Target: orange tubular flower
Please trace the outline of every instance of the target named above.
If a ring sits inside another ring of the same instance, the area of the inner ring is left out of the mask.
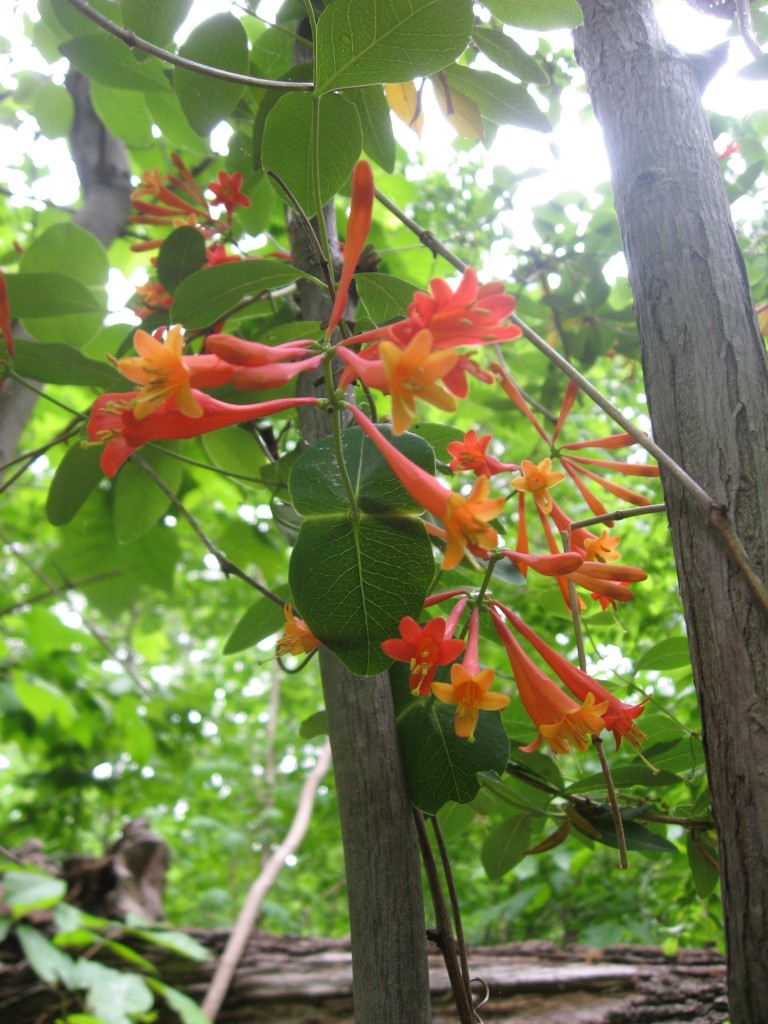
[[[433,695],[443,702],[456,705],[455,724],[456,735],[473,741],[480,710],[493,711],[500,711],[509,704],[509,697],[502,694],[489,692],[494,680],[495,674],[493,669],[480,669],[478,658],[479,618],[477,607],[475,608],[470,619],[466,653],[462,664],[454,664],[451,669],[451,683],[433,682],[431,688]]]
[[[226,334],[219,333],[209,335],[206,340],[206,350],[217,355],[227,362],[242,367],[263,366],[269,364],[307,358],[309,349],[315,344],[311,339],[299,339],[272,346]]]
[[[364,413],[356,407],[350,405],[349,411],[358,424],[379,449],[390,467],[408,492],[434,516],[446,525],[447,543],[442,569],[452,568],[460,562],[468,546],[475,546],[487,551],[495,547],[498,542],[498,533],[489,523],[500,514],[505,502],[504,498],[489,499],[489,483],[486,477],[478,478],[471,494],[466,498],[445,488],[430,474],[413,463],[387,440]]]
[[[424,330],[415,335],[406,348],[402,349],[390,342],[382,342],[379,351],[386,371],[388,390],[392,396],[392,412],[393,432],[398,435],[406,431],[415,417],[415,401],[417,397],[445,411],[454,411],[456,406],[455,399],[436,383],[458,362],[458,353],[449,351],[432,353],[433,341],[430,331]]]
[[[619,560],[621,556],[617,549],[620,542],[620,537],[611,537],[608,531],[604,530],[599,538],[590,538],[585,542],[586,560],[607,563]]]
[[[127,379],[140,386],[135,399],[135,416],[139,421],[170,399],[184,415],[195,418],[202,416],[202,408],[192,392],[192,387],[214,387],[225,383],[231,379],[234,368],[215,355],[183,356],[184,337],[182,327],[175,325],[168,328],[163,343],[142,329],[134,333],[134,346],[139,355],[116,360],[108,357]]]
[[[432,619],[422,627],[413,618],[405,616],[401,620],[399,626],[401,638],[385,640],[381,645],[384,653],[395,660],[408,662],[410,666],[410,687],[414,696],[426,696],[429,692],[437,666],[450,664],[465,648],[465,640],[452,637],[453,626],[447,627],[446,620],[440,616]]]
[[[276,653],[278,657],[287,654],[299,655],[308,654],[320,646],[320,642],[312,633],[303,620],[295,617],[290,604],[286,603],[284,607],[284,612],[286,619],[285,633],[278,641],[276,647]]]
[[[366,160],[359,160],[353,170],[351,182],[351,203],[344,249],[342,271],[326,333],[330,335],[341,320],[346,304],[349,287],[370,230],[374,197],[374,180],[371,166]]]
[[[536,504],[546,515],[552,511],[552,499],[548,489],[565,479],[565,472],[551,471],[552,459],[546,458],[536,465],[528,460],[522,459],[521,464],[522,476],[514,478],[510,481],[511,485],[518,490],[530,493],[533,497]]]
[[[588,692],[580,705],[561,690],[553,680],[525,653],[494,605],[490,605],[489,610],[497,633],[507,652],[523,705],[538,731],[537,739],[519,749],[525,752],[535,751],[544,739],[555,754],[566,754],[572,749],[587,750],[590,735],[600,732],[605,725],[604,716],[609,706],[607,699],[596,705],[594,693]]]
[[[204,392],[192,392],[192,398],[202,408],[201,416],[193,418],[180,412],[170,400],[140,420],[137,416],[134,407],[139,392],[102,394],[94,402],[87,428],[91,442],[106,445],[101,460],[101,467],[106,476],[113,476],[134,451],[149,441],[188,438],[253,419],[262,419],[294,407],[307,404],[319,405],[317,398],[289,398],[247,405],[234,405],[220,401]]]
[[[479,439],[475,430],[469,430],[462,441],[451,442],[447,446],[448,453],[453,456],[450,466],[451,472],[472,471],[475,475],[489,477],[497,473],[509,471],[518,471],[520,467],[515,464],[508,464],[500,461],[492,455],[488,455],[486,451],[492,438],[492,434],[487,434]]]
[[[614,734],[617,750],[624,736],[637,749],[647,737],[634,722],[645,710],[646,698],[637,705],[630,705],[620,700],[605,687],[570,662],[547,644],[515,613],[498,602],[494,602],[495,608],[499,610],[519,633],[525,637],[564,683],[573,695],[583,701],[591,693],[595,700],[608,705],[603,715],[606,728]]]

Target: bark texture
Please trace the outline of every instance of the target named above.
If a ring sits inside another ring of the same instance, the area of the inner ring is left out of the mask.
[[[711,135],[690,62],[662,40],[651,0],[580,0],[585,24],[575,33],[576,50],[610,156],[615,201],[638,319],[646,388],[656,441],[729,513],[758,575],[764,580],[768,563],[768,365]],[[718,824],[729,968],[731,1024],[764,1024],[768,1019],[768,871],[768,621],[699,507],[667,471],[661,470],[700,706],[714,812]]]
[[[471,975],[484,979],[490,990],[490,1001],[479,1011],[485,1024],[722,1024],[726,1017],[725,968],[722,957],[710,950],[683,950],[671,958],[652,947],[618,946],[600,950],[582,947],[560,950],[543,941],[474,949],[470,952]],[[250,938],[227,998],[216,1020],[220,1024],[354,1024],[350,945],[348,941],[277,936],[257,932]],[[0,946],[0,1018],[6,1024],[50,1024],[65,1011],[61,996],[41,986],[10,940]],[[143,950],[160,968],[162,978],[199,1002],[208,984],[213,967],[170,959],[168,954]],[[432,1024],[456,1024],[456,1013],[441,955],[435,951],[428,956],[433,1002]],[[192,932],[217,958],[227,941],[228,931]],[[415,1019],[408,1008],[402,1013],[389,1018],[390,1024],[410,1024]],[[178,1017],[162,1008],[156,1024],[178,1024]]]
[[[421,865],[411,806],[400,759],[388,673],[365,678],[353,675],[328,650],[320,649],[320,663],[339,806],[349,902],[354,988],[354,1018],[357,1024],[389,1024],[396,1021],[423,1024],[431,1022],[427,947],[421,879]],[[308,281],[299,282],[299,299],[303,319],[324,321],[330,314],[330,302],[326,293]],[[301,410],[302,441],[310,445],[331,432],[330,416],[310,407]],[[312,249],[306,246],[299,224],[292,224],[292,261],[316,277],[323,277]],[[297,385],[299,394],[319,394],[318,372],[302,374]],[[324,210],[332,253],[339,254],[334,209],[331,204]]]

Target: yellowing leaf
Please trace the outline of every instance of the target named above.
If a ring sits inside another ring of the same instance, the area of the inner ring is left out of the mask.
[[[468,97],[450,87],[442,74],[431,79],[435,90],[436,97],[442,113],[457,133],[463,137],[475,140],[482,140],[485,133],[479,109],[476,103]]]
[[[417,136],[421,138],[424,120],[421,102],[420,94],[412,82],[385,84],[386,98],[389,106],[396,116],[415,132]]]

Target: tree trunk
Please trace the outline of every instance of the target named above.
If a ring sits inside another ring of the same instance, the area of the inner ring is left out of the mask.
[[[396,1021],[423,1024],[431,1022],[429,982],[420,857],[410,801],[400,759],[388,672],[365,678],[353,675],[328,651],[321,648],[320,663],[342,831],[352,943],[355,1024],[389,1024]],[[303,319],[322,321],[330,316],[329,296],[308,280],[299,282],[299,298]],[[310,445],[330,433],[330,420],[327,414],[310,407],[300,410],[302,441]],[[315,276],[323,276],[295,223],[291,229],[293,262]],[[318,373],[302,373],[297,388],[299,394],[318,394]],[[333,252],[339,251],[333,204],[325,207],[326,225]]]
[[[768,508],[768,365],[710,131],[690,62],[662,40],[651,0],[580,0],[585,23],[575,34],[577,57],[586,72],[587,84],[609,153],[615,199],[638,320],[646,389],[656,441],[728,512],[758,576],[764,579],[768,565],[768,537],[762,510]],[[662,477],[700,707],[714,814],[718,826],[728,955],[731,1024],[764,1024],[768,1019],[768,870],[768,621],[698,504],[663,467]]]

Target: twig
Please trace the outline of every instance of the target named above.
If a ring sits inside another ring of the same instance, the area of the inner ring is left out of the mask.
[[[190,513],[177,496],[162,479],[141,456],[134,452],[131,457],[164,493],[169,500],[187,521],[197,536],[210,553],[215,557],[223,574],[227,576],[234,576],[242,580],[268,598],[282,607],[285,601],[265,586],[242,570],[225,555],[206,534],[195,517]]]
[[[451,927],[450,919],[441,888],[439,876],[426,829],[422,812],[414,809],[414,819],[423,863],[435,913],[436,927],[435,938],[441,950],[450,982],[459,1018],[461,1024],[477,1024],[472,1004],[471,994],[465,982],[456,952],[456,944]]]
[[[86,0],[67,0],[71,5],[86,17],[129,46],[143,51],[180,68],[228,82],[245,86],[296,91],[312,91],[315,85],[311,82],[301,82],[265,79],[226,70],[197,62],[166,50],[140,37],[136,33],[117,24],[89,6]]]
[[[578,528],[583,528],[602,523],[609,523],[647,514],[654,514],[661,513],[666,511],[666,503],[658,503],[644,506],[631,508],[607,513],[574,522],[570,524],[571,530]]]
[[[305,836],[310,822],[316,792],[331,763],[330,744],[326,741],[315,765],[306,778],[300,794],[295,815],[283,842],[275,849],[250,889],[236,924],[224,949],[202,1005],[202,1011],[213,1023],[227,995],[234,974],[258,917],[261,905],[284,865],[287,857],[297,849]]]
[[[81,590],[91,584],[123,574],[124,569],[114,569],[78,579],[68,581],[68,588],[75,590]],[[28,597],[11,605],[0,608],[0,618],[23,609],[30,605],[46,600],[51,596],[50,590],[46,590]]]

